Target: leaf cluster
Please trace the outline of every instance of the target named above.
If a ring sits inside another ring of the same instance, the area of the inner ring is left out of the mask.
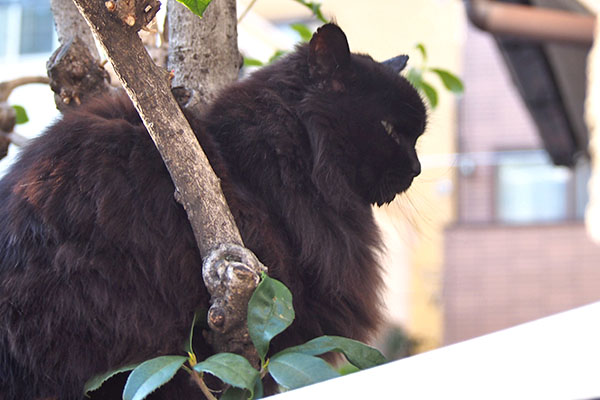
[[[287,53],[287,51],[283,50],[276,50],[272,56],[270,57],[268,61],[264,62],[256,58],[244,57],[244,67],[260,67],[271,63]],[[312,37],[312,33],[310,28],[305,24],[300,23],[290,24],[290,28],[298,33],[302,42],[309,42]]]
[[[316,19],[323,23],[327,23],[330,22],[326,19],[321,10],[321,3],[312,1],[300,0],[293,0],[296,2],[308,8]],[[270,64],[271,63],[288,52],[281,50],[276,50],[274,54],[270,57],[268,61],[264,62],[255,58],[244,57],[244,67],[258,67]],[[305,24],[300,23],[290,24],[290,28],[298,33],[301,42],[309,42],[312,37],[312,30]]]
[[[262,378],[269,374],[282,388],[287,390],[301,387],[343,375],[319,356],[331,352],[337,352],[343,354],[350,364],[358,369],[365,369],[387,362],[379,351],[355,340],[337,336],[322,336],[300,345],[285,349],[269,357],[269,349],[272,339],[289,327],[295,318],[292,302],[292,295],[288,288],[280,282],[263,274],[261,281],[248,303],[248,328],[251,339],[261,359],[260,370],[253,368],[249,361],[240,355],[229,353],[216,354],[197,363],[192,341],[194,326],[192,326],[189,341],[187,345],[188,355],[173,355],[157,357],[136,365],[128,365],[93,378],[85,386],[85,393],[98,389],[106,380],[119,373],[131,371],[124,389],[123,400],[141,400],[172,379],[179,369],[183,369],[192,375],[204,389],[208,398],[217,399],[202,382],[205,372],[218,378],[229,387],[220,398],[228,400],[235,399],[257,399],[263,396]]]
[[[324,23],[330,22],[323,16],[321,9],[321,4],[317,2],[302,0],[293,0],[300,4],[308,8],[318,20]]]
[[[438,104],[438,93],[436,88],[428,81],[428,77],[433,74],[438,76],[445,88],[456,95],[461,95],[464,91],[464,86],[460,78],[449,71],[439,68],[432,68],[427,65],[427,52],[425,47],[421,42],[414,47],[420,51],[422,62],[420,67],[411,67],[408,71],[406,77],[409,82],[420,92],[426,97],[432,109],[436,108]]]

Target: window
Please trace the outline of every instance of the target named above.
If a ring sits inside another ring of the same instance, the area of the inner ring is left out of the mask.
[[[583,218],[584,213],[587,202],[587,191],[586,187],[589,176],[589,165],[582,163],[574,169],[554,166],[544,152],[539,151],[503,152],[499,157],[497,176],[496,207],[497,217],[500,222],[519,224],[553,222]]]
[[[15,38],[14,32],[19,32],[16,29],[18,25],[15,17],[20,17],[20,8],[15,6],[12,4],[3,2],[0,0],[0,57],[5,57],[15,52],[16,52],[14,44]]]
[[[54,28],[52,16],[48,1],[43,2],[30,0],[24,3],[21,16],[20,44],[19,53],[24,54],[46,53],[52,51],[53,47],[53,38]]]
[[[54,27],[49,1],[45,0],[0,0],[0,58],[15,58],[21,55],[25,55],[50,53],[55,46],[56,42]]]

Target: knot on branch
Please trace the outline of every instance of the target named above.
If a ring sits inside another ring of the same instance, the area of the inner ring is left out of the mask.
[[[159,10],[160,8],[160,1],[156,0],[106,0],[104,4],[107,10],[114,15],[124,24],[137,32],[151,22]]]
[[[2,130],[0,130],[0,160],[4,158],[8,153],[8,149],[11,142],[10,140]]]
[[[51,88],[55,93],[55,101],[59,110],[63,111],[68,107],[80,105],[85,98],[89,98],[111,90],[110,77],[99,61],[94,58],[85,44],[78,38],[73,38],[59,47],[52,55],[46,64]]]
[[[203,264],[203,278],[207,289],[211,295],[211,306],[208,313],[208,322],[212,332],[209,339],[216,350],[226,349],[244,354],[250,359],[257,358],[247,331],[247,312],[248,302],[260,279],[261,274],[267,270],[251,251],[239,245],[233,244],[222,244],[210,251]],[[255,354],[247,355],[248,351]]]
[[[8,149],[11,142],[9,138],[8,134],[13,131],[14,127],[16,123],[16,112],[8,103],[4,102],[0,102],[0,159],[4,158],[8,153]]]
[[[203,115],[206,111],[209,104],[204,100],[205,96],[201,93],[196,90],[189,89],[181,86],[177,86],[172,88],[172,93],[179,105],[181,109],[185,111],[186,115],[199,116]]]
[[[5,102],[0,102],[0,130],[6,133],[12,132],[15,126],[16,122],[17,115],[15,109]]]

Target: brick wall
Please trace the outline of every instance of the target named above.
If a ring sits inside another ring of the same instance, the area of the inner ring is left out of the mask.
[[[446,257],[443,298],[444,310],[444,343],[449,344],[491,332],[592,302],[600,300],[600,246],[593,244],[587,235],[583,223],[519,227],[493,225],[480,226],[474,225],[458,225],[446,231],[445,253]]]
[[[466,90],[460,105],[459,150],[472,159],[474,168],[459,170],[457,189],[457,223],[446,230],[442,302],[444,309],[444,343],[448,344],[474,337],[562,311],[600,299],[600,246],[593,244],[586,234],[583,222],[566,221],[562,224],[518,226],[496,224],[495,195],[496,164],[489,154],[497,151],[542,148],[537,132],[519,97],[505,66],[490,36],[470,27],[467,33],[463,76]]]
[[[493,152],[505,150],[525,150],[541,148],[541,143],[534,124],[518,94],[495,43],[489,34],[481,32],[470,26],[467,32],[463,78],[466,90],[460,103],[459,118],[459,140],[458,147],[468,160],[475,162],[476,167],[470,175],[461,174],[458,189],[458,215],[461,220],[467,222],[489,222],[493,220],[494,192],[493,188],[495,172]]]

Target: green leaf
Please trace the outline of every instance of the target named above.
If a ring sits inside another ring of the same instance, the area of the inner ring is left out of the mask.
[[[304,24],[298,24],[293,24],[289,26],[300,35],[302,42],[306,42],[310,41],[312,37],[312,33],[310,29]]]
[[[271,358],[268,367],[269,372],[278,384],[288,389],[293,389],[305,386],[330,379],[335,378],[341,375],[336,371],[327,363],[323,359],[305,354],[289,352],[277,355]]]
[[[223,394],[218,400],[246,400],[251,397],[251,393],[247,390],[242,389],[230,386]],[[264,397],[264,392],[262,382],[260,379],[257,379],[254,389],[254,399],[259,399]]]
[[[269,63],[271,63],[279,58],[283,55],[287,53],[286,51],[282,50],[277,50],[270,58],[268,62]]]
[[[264,391],[263,384],[260,378],[256,380],[254,390],[254,398],[257,399],[264,397]]]
[[[449,71],[437,68],[432,68],[431,71],[437,74],[446,88],[452,92],[456,94],[460,94],[464,92],[464,86],[461,80],[455,75]]]
[[[26,111],[23,106],[18,105],[14,105],[11,107],[15,110],[16,114],[16,124],[23,124],[29,121],[29,119]]]
[[[185,347],[185,351],[189,354],[193,354],[194,353],[193,348],[193,342],[194,330],[197,320],[198,316],[198,312],[195,312],[193,318],[191,326],[190,331],[188,342]]]
[[[184,346],[184,351],[189,354],[194,354],[193,347],[193,339],[194,333],[196,326],[204,326],[208,329],[207,318],[207,308],[199,308],[194,314],[190,331],[189,338],[188,342]]]
[[[420,70],[415,68],[410,68],[407,74],[406,78],[416,89],[420,89],[421,88],[422,80],[422,74]]]
[[[427,53],[425,47],[422,43],[418,43],[415,47],[416,48],[419,50],[422,56],[423,61],[425,62],[427,59]]]
[[[303,0],[294,0],[298,3],[301,4],[309,9],[313,14],[316,17],[322,22],[325,23],[329,22],[323,15],[320,8],[321,8],[321,4],[315,2]]]
[[[436,89],[425,81],[421,81],[421,89],[427,98],[429,102],[432,109],[436,109],[438,102],[438,95]]]
[[[162,356],[144,362],[134,369],[128,378],[123,393],[123,400],[141,400],[161,386],[173,378],[175,374],[187,360],[187,357],[181,356]]]
[[[344,363],[344,364],[337,368],[338,372],[343,376],[344,375],[348,375],[355,372],[358,372],[360,369],[353,365],[349,363]]]
[[[183,4],[195,14],[199,16],[200,17],[202,17],[204,12],[212,0],[176,0]]]
[[[244,62],[243,66],[245,67],[256,66],[263,66],[264,64],[263,62],[257,59],[244,57]]]
[[[343,353],[349,362],[360,369],[366,369],[383,364],[387,361],[383,355],[376,349],[366,345],[358,341],[343,337],[337,336],[321,336],[301,345],[291,347],[282,351],[278,355],[290,352],[299,353],[314,356],[321,355],[333,351]]]
[[[84,394],[94,391],[101,387],[101,385],[109,379],[118,374],[124,372],[130,371],[136,368],[140,364],[138,363],[132,364],[115,369],[94,377],[87,381],[84,386]]]
[[[236,354],[230,353],[218,353],[195,365],[193,369],[199,372],[207,372],[217,377],[224,382],[235,387],[248,390],[253,395],[256,382],[260,377],[259,371],[253,368],[246,358]]]
[[[256,348],[260,357],[263,362],[267,353],[271,339],[283,331],[291,324],[295,317],[292,301],[292,295],[288,288],[282,283],[263,274],[263,278],[254,292],[248,304],[248,328],[250,337]]]
[[[234,387],[229,387],[222,395],[219,399],[220,400],[247,400],[250,396],[248,392],[246,390]]]

